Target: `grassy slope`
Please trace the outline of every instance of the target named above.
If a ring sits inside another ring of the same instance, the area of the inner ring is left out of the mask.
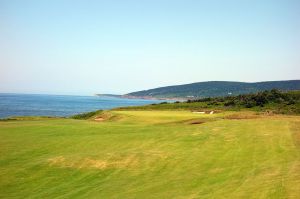
[[[246,112],[224,113],[209,115],[194,114],[187,111],[114,111],[110,114],[118,115],[117,120],[99,122],[84,120],[62,119],[44,119],[16,121],[0,121],[0,198],[22,198],[26,197],[37,198],[85,198],[89,197],[98,198],[201,198],[297,198],[300,194],[300,116],[256,116]],[[250,115],[253,119],[235,119]],[[201,121],[206,123],[191,125],[193,121]]]

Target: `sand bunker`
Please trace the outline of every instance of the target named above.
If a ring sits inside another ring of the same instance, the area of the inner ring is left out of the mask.
[[[97,121],[104,121],[104,118],[100,117],[98,117],[93,120]]]
[[[197,114],[213,114],[216,112],[214,111],[192,111],[192,113]]]

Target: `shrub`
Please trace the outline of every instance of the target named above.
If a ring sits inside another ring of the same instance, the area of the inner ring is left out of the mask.
[[[70,117],[70,118],[75,119],[80,119],[85,120],[83,119],[88,119],[96,115],[101,113],[102,111],[103,110],[99,110],[97,111],[89,112],[85,113],[77,114]]]
[[[255,106],[256,105],[254,101],[247,101],[244,106],[247,108],[251,108]]]
[[[236,104],[234,100],[230,100],[226,102],[225,101],[224,106],[234,106]]]
[[[169,104],[166,102],[162,102],[159,104]]]

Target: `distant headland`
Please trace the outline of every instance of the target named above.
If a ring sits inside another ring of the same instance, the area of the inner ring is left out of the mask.
[[[283,91],[300,90],[300,80],[286,80],[284,81],[274,81],[256,82],[252,83],[246,82],[222,81],[214,81],[200,82],[188,84],[162,87],[146,90],[133,92],[126,94],[122,95],[106,94],[95,94],[98,96],[103,96],[124,98],[135,99],[173,100],[180,101],[191,99],[203,98],[208,97],[218,97],[243,94],[255,93],[260,91],[276,89]]]

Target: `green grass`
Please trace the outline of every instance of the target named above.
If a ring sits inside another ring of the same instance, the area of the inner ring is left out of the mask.
[[[29,118],[4,121],[0,121],[0,198],[256,198],[299,198],[300,192],[300,116],[286,116],[280,115],[266,116],[250,112],[225,112],[211,115],[195,114],[188,111],[129,111],[110,111],[102,113],[106,115],[104,121],[45,118]]]

